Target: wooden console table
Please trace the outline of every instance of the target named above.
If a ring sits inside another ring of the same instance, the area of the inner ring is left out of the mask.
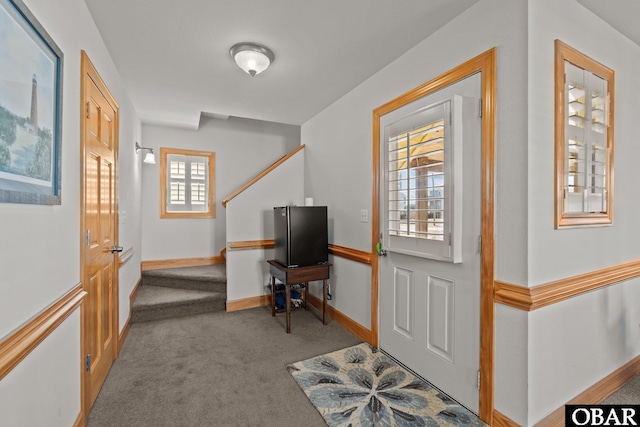
[[[310,266],[298,267],[287,267],[274,260],[267,260],[270,265],[272,300],[272,316],[276,315],[276,279],[280,280],[284,285],[285,290],[286,332],[290,334],[290,322],[291,302],[290,297],[291,285],[305,283],[305,290],[304,307],[308,310],[308,282],[319,280],[323,280],[323,309],[322,320],[324,325],[327,325],[326,313],[328,282],[330,275],[330,268],[332,264],[322,264]]]

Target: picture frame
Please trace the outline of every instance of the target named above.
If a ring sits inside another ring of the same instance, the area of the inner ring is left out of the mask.
[[[21,0],[0,0],[0,203],[16,203],[46,205],[61,205],[61,162],[63,53],[44,28]]]

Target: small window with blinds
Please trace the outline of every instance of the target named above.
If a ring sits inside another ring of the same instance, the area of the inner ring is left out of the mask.
[[[556,104],[555,108],[556,120],[556,139],[555,144],[556,166],[556,228],[582,226],[607,225],[612,223],[613,135],[613,96],[614,72],[610,69],[557,40],[556,45]]]
[[[417,238],[444,241],[444,203],[445,199],[444,188],[444,119],[393,136],[388,140],[389,154],[388,160],[389,180],[389,233],[398,236],[409,236]]]
[[[176,149],[161,148],[161,218],[198,218],[215,216],[214,182],[215,170],[215,153]]]
[[[454,212],[454,186],[462,197],[461,168],[456,172],[454,158],[461,162],[461,135],[455,138],[452,131],[452,112],[462,108],[462,97],[454,96],[453,98],[424,108],[395,120],[393,113],[383,120],[384,155],[386,165],[385,176],[386,195],[385,200],[385,227],[383,239],[386,247],[390,250],[416,256],[447,261],[460,262],[460,250],[455,248],[460,235],[453,230],[460,212]],[[402,110],[397,115],[406,114]]]

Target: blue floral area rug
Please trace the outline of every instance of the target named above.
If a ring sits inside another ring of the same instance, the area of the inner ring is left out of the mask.
[[[382,426],[386,427],[431,426],[482,426],[486,425],[471,412],[425,381],[409,372],[383,353],[365,343],[293,364],[286,367],[330,427]]]

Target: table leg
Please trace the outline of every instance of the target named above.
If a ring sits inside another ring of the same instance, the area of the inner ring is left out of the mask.
[[[276,281],[275,276],[271,276],[271,303],[272,301],[271,307],[272,317],[275,317],[276,313],[275,311],[276,303]]]
[[[304,304],[305,310],[309,310],[308,305],[308,294],[309,294],[308,290],[309,286],[309,282],[305,282],[304,285],[305,285],[304,292]]]
[[[327,323],[326,313],[327,299],[327,294],[328,290],[327,283],[327,279],[323,280],[323,324],[326,325]]]
[[[290,286],[287,282],[285,285],[286,300],[285,298],[286,306],[286,332],[290,334],[290,308],[291,304],[290,297]]]

